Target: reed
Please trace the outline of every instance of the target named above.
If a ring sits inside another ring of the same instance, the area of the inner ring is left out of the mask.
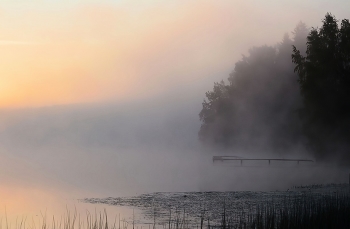
[[[232,218],[232,216],[224,216],[222,222],[215,228],[232,229],[319,229],[334,228],[341,229],[350,228],[350,196],[346,194],[336,194],[329,196],[329,195],[314,197],[310,195],[306,195],[302,198],[293,200],[294,202],[288,202],[289,206],[288,205],[278,208],[272,203],[267,203],[263,205],[257,206],[254,212],[250,213],[249,217],[240,217],[239,220],[233,223],[227,218]],[[223,214],[225,214],[225,207],[223,210]]]
[[[148,228],[179,229],[187,229],[191,228],[204,229],[322,229],[335,228],[337,229],[350,228],[350,195],[347,193],[322,195],[306,194],[301,197],[286,196],[284,203],[275,203],[271,200],[255,206],[251,206],[247,209],[239,211],[231,211],[232,206],[222,201],[222,208],[221,221],[210,220],[209,209],[204,208],[197,217],[189,213],[187,209],[170,209],[168,219],[164,222],[156,222],[156,211],[154,205],[153,208],[154,213],[152,221],[154,222],[148,224]],[[6,211],[5,218],[0,218],[0,229],[126,229],[130,228],[137,229],[147,228],[146,224],[137,224],[133,213],[132,222],[116,216],[112,222],[108,218],[106,210],[92,213],[87,210],[84,216],[79,215],[76,209],[69,211],[68,208],[62,217],[53,216],[50,221],[45,213],[40,213],[40,224],[35,224],[33,218],[31,223],[27,221],[27,217],[17,218],[14,226],[8,221]]]

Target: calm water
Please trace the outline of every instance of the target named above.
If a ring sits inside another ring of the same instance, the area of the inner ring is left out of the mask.
[[[32,228],[42,224],[44,219],[51,223],[54,216],[56,220],[75,213],[83,219],[87,214],[98,215],[106,209],[110,223],[117,222],[131,222],[150,223],[154,222],[154,208],[148,208],[153,204],[159,213],[166,214],[171,208],[175,217],[180,217],[180,213],[175,211],[184,207],[186,217],[198,217],[201,209],[215,209],[212,220],[216,220],[215,214],[219,214],[223,197],[231,200],[235,200],[234,209],[240,209],[249,202],[255,204],[266,201],[269,197],[280,198],[290,194],[285,191],[294,185],[322,184],[327,183],[344,183],[348,181],[349,169],[336,169],[332,167],[288,166],[276,164],[271,166],[253,164],[242,167],[232,164],[212,164],[212,155],[206,155],[201,152],[193,150],[181,151],[161,149],[121,149],[120,151],[95,149],[83,149],[64,146],[56,149],[38,149],[34,151],[14,148],[7,152],[3,151],[0,163],[0,212],[1,222],[4,227],[6,220],[13,229],[23,221]],[[104,200],[91,203],[80,201],[85,198],[101,198]],[[163,222],[157,214],[157,222]],[[134,197],[122,199],[117,197]],[[111,205],[115,200],[119,203]]]

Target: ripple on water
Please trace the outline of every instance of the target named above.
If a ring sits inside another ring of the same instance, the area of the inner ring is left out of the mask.
[[[201,220],[209,221],[213,224],[221,222],[224,210],[227,216],[233,216],[237,219],[247,218],[258,211],[262,211],[266,205],[277,209],[280,208],[292,207],[296,204],[309,199],[316,200],[324,198],[331,195],[349,193],[349,184],[329,184],[327,185],[320,185],[302,186],[294,187],[285,191],[261,192],[244,191],[228,192],[158,192],[129,197],[88,198],[82,200],[85,202],[131,207],[140,209],[144,216],[143,221],[138,223],[148,223],[155,221],[160,224],[169,223],[169,219],[173,222],[186,219],[191,224],[199,224]]]

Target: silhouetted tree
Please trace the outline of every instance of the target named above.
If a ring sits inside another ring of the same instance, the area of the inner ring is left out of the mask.
[[[294,67],[291,61],[292,45],[301,42],[302,37],[306,38],[307,34],[306,26],[300,22],[294,32],[294,38],[292,41],[287,34],[283,38],[282,42],[275,47],[264,46],[251,48],[248,56],[243,56],[242,60],[238,61],[235,65],[234,71],[229,76],[227,85],[223,81],[214,84],[213,90],[206,93],[207,100],[204,100],[202,109],[199,115],[202,123],[199,133],[199,136],[202,142],[220,145],[263,150],[273,150],[278,151],[288,149],[297,142],[300,135],[300,125],[297,111],[301,105],[301,97],[299,91],[296,74],[293,71]]]
[[[335,17],[328,12],[323,20],[323,24],[321,28],[313,28],[307,38],[307,48],[305,57],[302,53],[300,47],[293,47],[293,52],[292,59],[295,64],[295,71],[299,76],[299,82],[304,105],[301,115],[303,123],[303,129],[309,140],[310,146],[319,158],[324,158],[328,155],[339,155],[342,159],[346,158],[350,158],[350,56],[350,24],[348,19],[342,20],[340,27]]]

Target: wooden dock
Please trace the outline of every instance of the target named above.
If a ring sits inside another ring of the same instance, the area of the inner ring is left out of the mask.
[[[272,160],[273,161],[280,161],[293,162],[297,162],[298,165],[301,162],[311,162],[313,163],[315,161],[308,159],[286,159],[268,158],[263,158],[265,159],[258,158],[254,159],[250,158],[243,158],[236,156],[213,156],[213,163],[217,161],[223,162],[224,161],[240,161],[241,166],[243,165],[243,161],[267,161],[270,166]]]

